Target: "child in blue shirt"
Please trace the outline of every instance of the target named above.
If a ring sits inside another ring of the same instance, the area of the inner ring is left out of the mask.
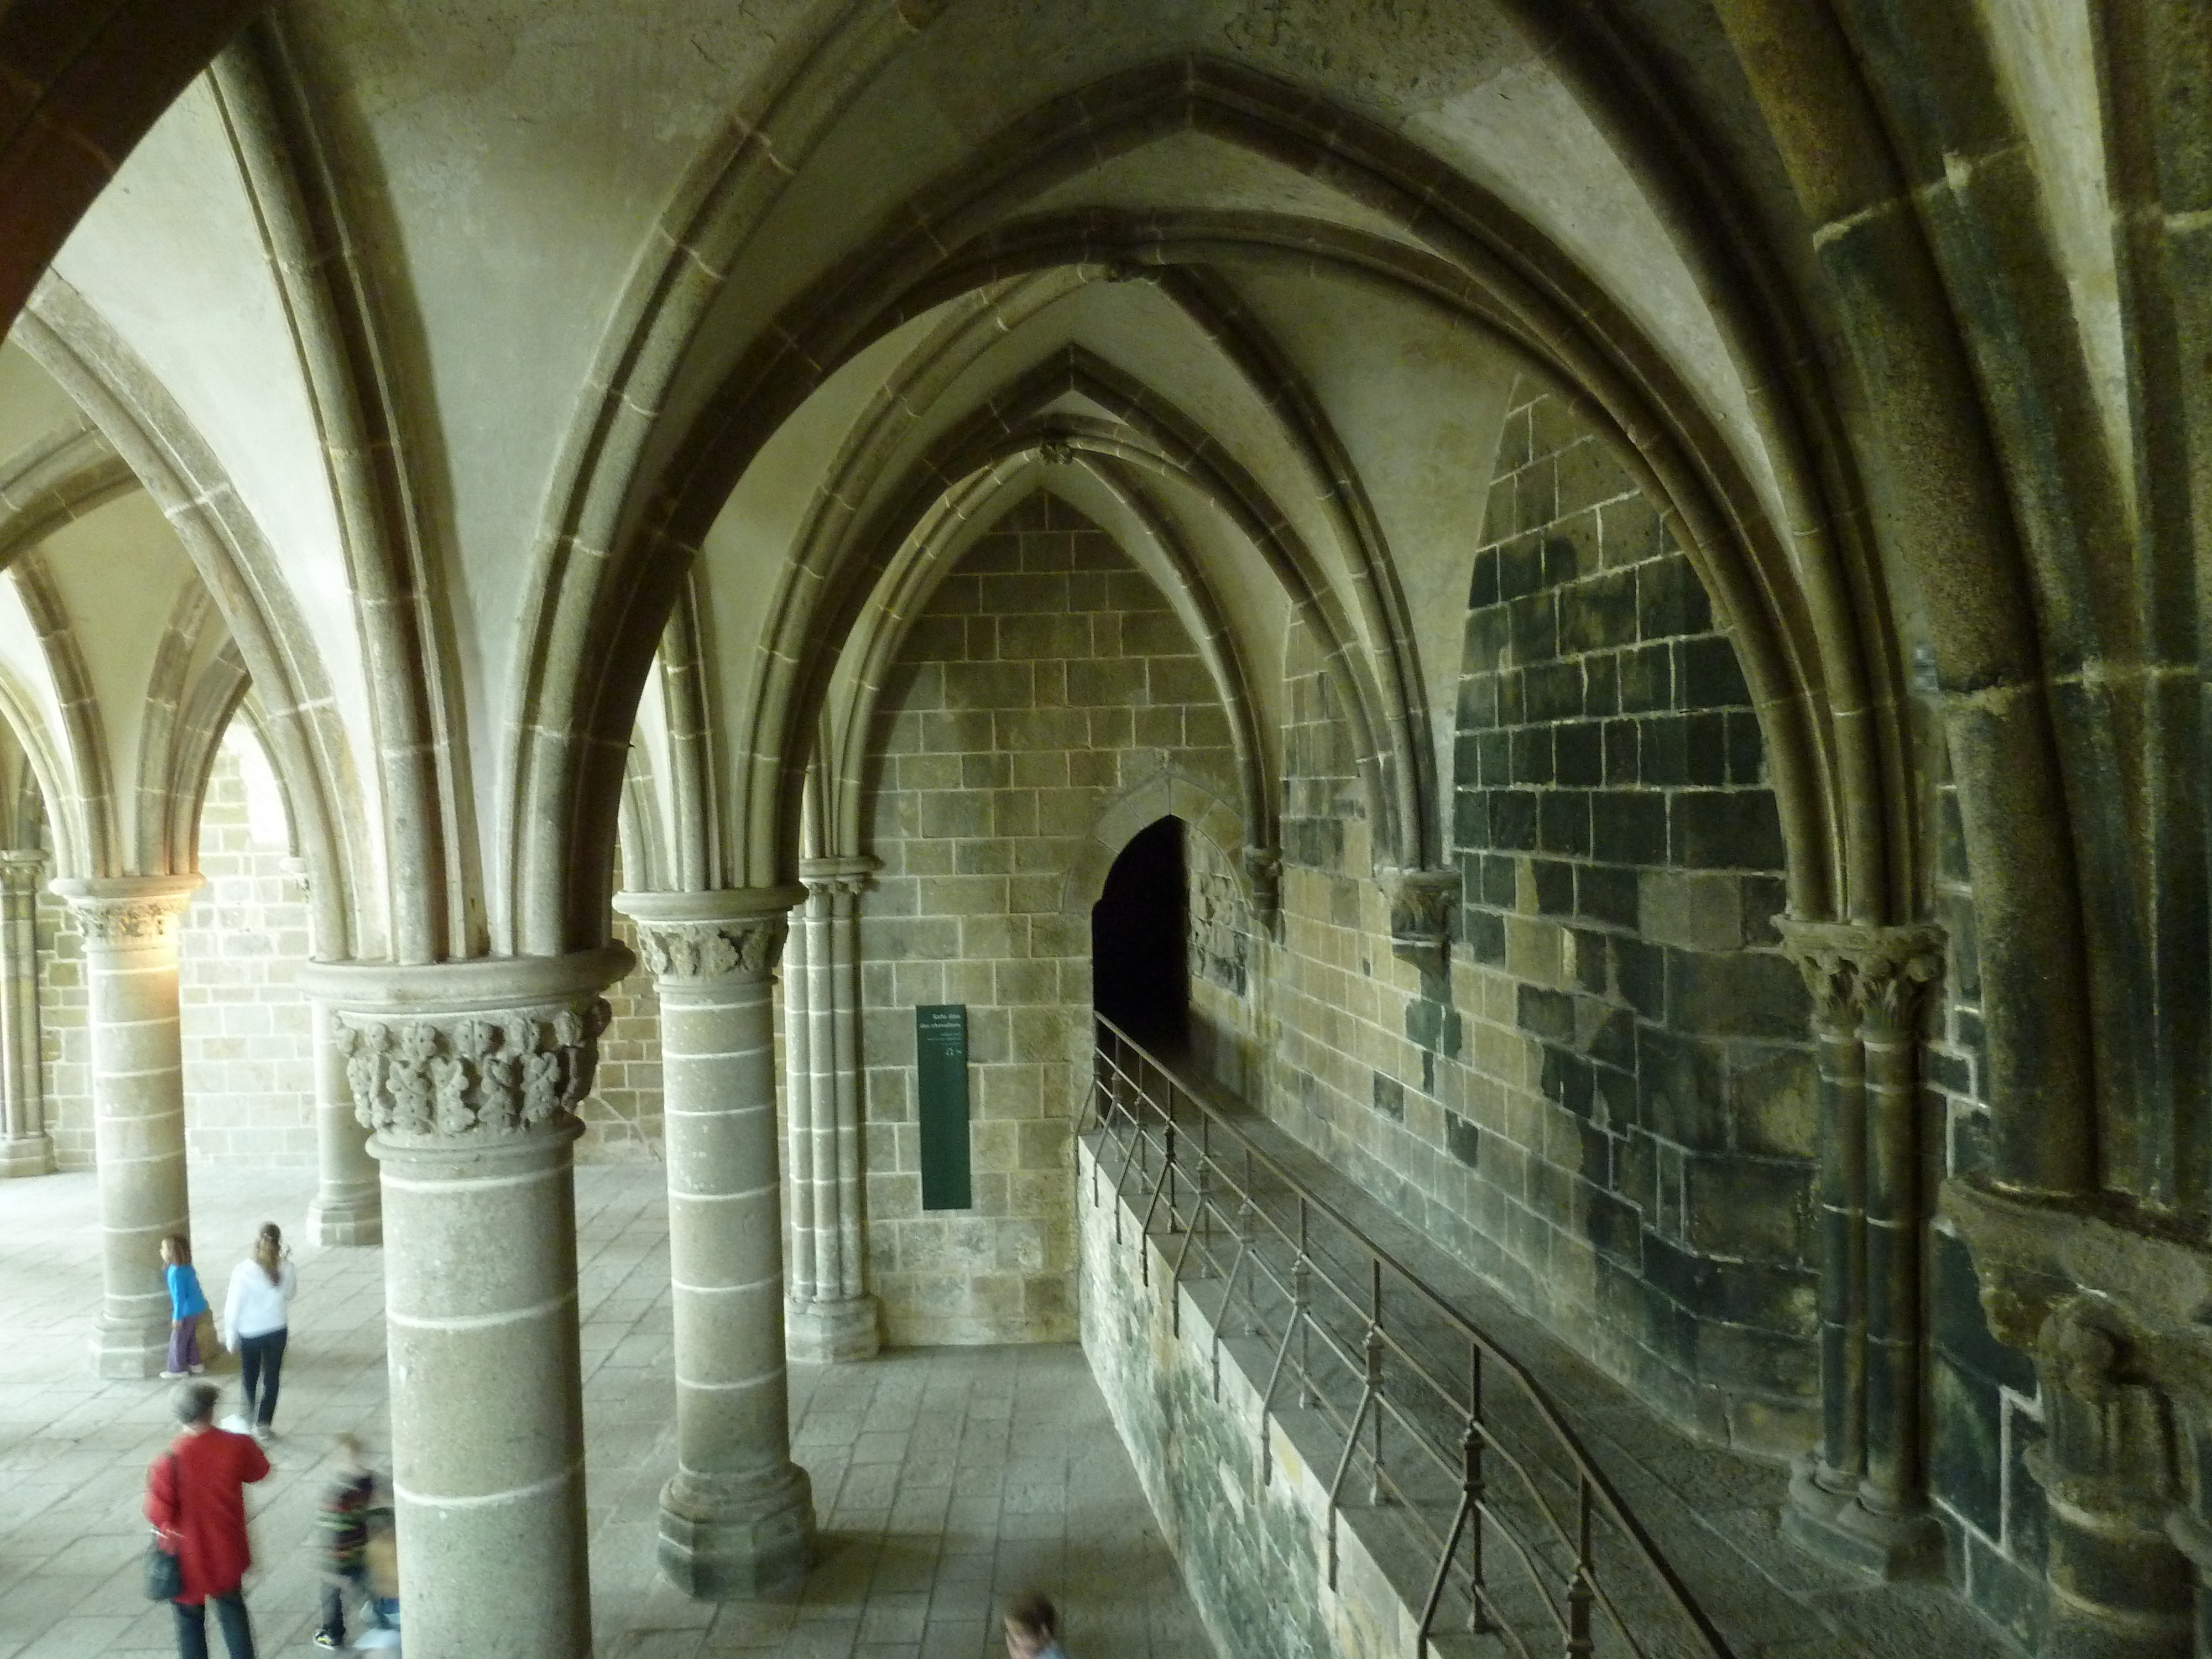
[[[209,1306],[191,1262],[189,1243],[182,1235],[167,1237],[161,1243],[161,1258],[166,1266],[166,1279],[172,1305],[172,1326],[163,1378],[171,1380],[204,1372],[198,1337],[198,1318]]]

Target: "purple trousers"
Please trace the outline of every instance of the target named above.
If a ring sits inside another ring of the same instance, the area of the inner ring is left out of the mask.
[[[202,1364],[198,1335],[198,1320],[193,1318],[179,1324],[173,1323],[167,1349],[166,1370],[172,1373],[187,1373]]]

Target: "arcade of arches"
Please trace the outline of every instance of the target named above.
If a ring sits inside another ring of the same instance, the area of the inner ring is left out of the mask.
[[[858,1364],[890,1346],[1068,1341],[1081,1315],[1076,1127],[1089,1092],[1093,991],[1688,1436],[1788,1465],[1787,1546],[1866,1577],[1940,1577],[2004,1640],[2045,1655],[2212,1656],[2212,930],[2203,632],[2212,543],[2212,14],[2192,0],[9,0],[0,7],[0,1175],[94,1170],[107,1247],[90,1362],[109,1377],[152,1374],[166,1322],[151,1241],[188,1224],[192,1162],[314,1164],[318,1237],[383,1252],[409,1642],[433,1656],[589,1649],[571,1176],[577,1158],[665,1159],[678,1376],[660,1559],[697,1596],[745,1595],[804,1571],[814,1515],[786,1423],[786,1360]],[[915,1010],[966,1009],[969,1204],[925,1204]]]

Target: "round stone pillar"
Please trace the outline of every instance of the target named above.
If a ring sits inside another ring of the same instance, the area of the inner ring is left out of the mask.
[[[618,896],[616,907],[636,922],[641,955],[657,975],[660,1009],[677,1387],[678,1468],[661,1493],[659,1561],[671,1579],[694,1597],[725,1598],[756,1595],[801,1577],[814,1551],[811,1485],[790,1456],[772,983],[789,910],[805,893],[801,888]]]
[[[589,1091],[608,1007],[598,993],[630,967],[629,951],[616,945],[562,957],[487,959],[427,966],[311,963],[306,988],[335,1013],[334,1036],[356,1111],[381,1168],[394,1493],[410,1644],[433,1654],[580,1659],[592,1650],[571,1147],[582,1128],[574,1109]]]
[[[382,1243],[381,1194],[377,1163],[369,1148],[369,1131],[359,1121],[347,1073],[346,1030],[331,1004],[318,1000],[311,1004],[314,1048],[315,1109],[319,1170],[318,1188],[307,1212],[307,1229],[312,1242],[323,1246],[373,1246]]]
[[[786,975],[787,1189],[791,1196],[793,1252],[787,1308],[787,1340],[793,1360],[840,1364],[869,1358],[880,1349],[878,1302],[865,1290],[861,1152],[858,917],[860,896],[879,860],[864,856],[802,860],[800,872],[808,896],[792,939]]]
[[[55,1168],[53,1145],[45,1123],[35,928],[36,894],[45,869],[45,855],[36,851],[0,852],[0,1178],[50,1174]]]
[[[95,1370],[105,1377],[149,1377],[161,1372],[169,1332],[169,1306],[159,1253],[162,1237],[190,1231],[178,989],[180,915],[203,880],[196,875],[57,879],[51,887],[71,908],[82,931],[88,994],[88,1019],[95,1155],[102,1221],[103,1300],[92,1340]]]

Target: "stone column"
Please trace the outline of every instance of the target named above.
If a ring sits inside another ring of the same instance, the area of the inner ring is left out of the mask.
[[[753,1596],[801,1577],[813,1553],[814,1522],[810,1480],[790,1457],[783,1315],[784,1285],[776,1123],[772,978],[792,906],[806,896],[801,888],[618,896],[616,907],[636,922],[641,954],[659,979],[677,1379],[678,1468],[661,1494],[659,1562],[672,1581],[696,1598]]]
[[[1942,975],[1944,942],[1941,930],[1923,925],[1884,927],[1783,919],[1776,923],[1811,988],[1820,1096],[1820,1245],[1822,1443],[1815,1456],[1794,1474],[1784,1529],[1805,1547],[1886,1578],[1926,1571],[1941,1561],[1942,1533],[1926,1502],[1921,1420],[1923,1385],[1923,1239],[1931,1212],[1921,1186],[1922,1146],[1918,1128],[1918,1020],[1923,989]]]
[[[92,1342],[97,1374],[114,1377],[153,1377],[161,1368],[169,1328],[168,1304],[158,1250],[164,1236],[190,1231],[178,988],[179,919],[201,879],[200,876],[57,879],[52,890],[69,904],[84,933],[94,1133],[103,1237],[103,1301]]]
[[[52,1173],[55,1166],[52,1142],[45,1123],[35,921],[36,897],[45,866],[45,855],[36,851],[0,852],[0,1178]]]
[[[787,1190],[791,1196],[793,1256],[785,1321],[791,1358],[834,1364],[871,1358],[880,1348],[878,1309],[864,1284],[858,909],[860,896],[879,860],[865,856],[801,860],[800,872],[808,896],[789,946],[784,1000],[787,1040]]]
[[[324,1246],[374,1246],[383,1243],[380,1186],[377,1162],[370,1149],[370,1133],[358,1118],[347,1071],[348,1030],[330,1003],[319,1000],[311,1003],[314,1048],[315,1109],[319,1170],[318,1188],[307,1212],[307,1229],[312,1242]]]
[[[381,1170],[394,1492],[410,1644],[428,1653],[583,1658],[591,1645],[571,1146],[582,1127],[573,1109],[589,1091],[608,1006],[598,994],[629,969],[629,951],[615,945],[563,957],[484,959],[428,966],[311,963],[303,979],[310,994],[335,1011],[348,1085]]]
[[[369,1151],[369,1132],[357,1118],[347,1073],[343,1033],[336,1012],[327,1002],[310,1001],[311,1033],[314,1048],[314,1100],[319,1174],[318,1189],[307,1210],[307,1231],[311,1241],[321,1246],[374,1246],[381,1243],[381,1199],[376,1161]],[[292,855],[280,861],[285,877],[298,884],[303,896],[312,897],[310,867],[307,860]]]

